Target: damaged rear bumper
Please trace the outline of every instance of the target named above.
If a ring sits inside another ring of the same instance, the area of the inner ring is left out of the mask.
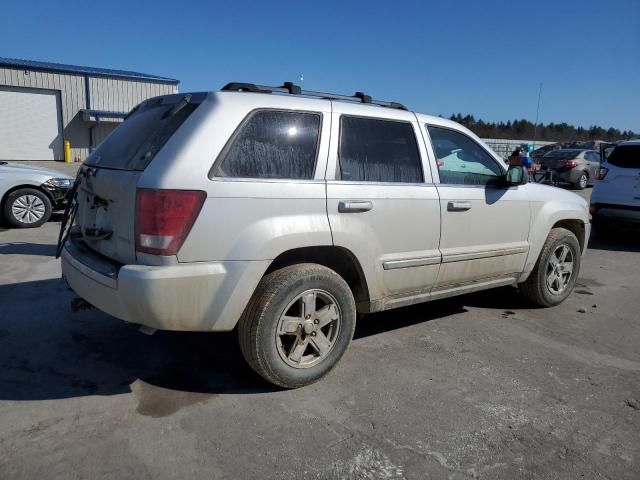
[[[259,280],[268,266],[268,261],[199,262],[166,266],[118,265],[94,253],[85,251],[68,240],[61,255],[63,276],[71,288],[91,305],[121,320],[161,330],[198,331],[228,331],[234,328]]]

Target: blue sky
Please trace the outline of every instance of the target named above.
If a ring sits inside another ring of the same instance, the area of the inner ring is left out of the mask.
[[[0,12],[0,56],[132,70],[181,79],[181,91],[217,89],[229,81],[277,84],[304,76],[304,88],[345,93],[361,90],[379,99],[401,101],[414,110],[432,114],[471,113],[486,120],[535,119],[538,85],[543,82],[540,120],[587,126],[595,124],[640,132],[640,0],[438,1],[371,0],[367,1],[227,2],[104,1],[27,1],[3,0]]]

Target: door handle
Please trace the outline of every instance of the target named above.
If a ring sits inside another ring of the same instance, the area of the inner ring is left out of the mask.
[[[467,201],[450,201],[447,205],[447,210],[450,211],[465,211],[469,210],[473,207],[472,206],[471,202]]]
[[[353,213],[370,211],[373,207],[373,202],[369,201],[353,200],[341,200],[338,204],[338,211],[341,213]]]

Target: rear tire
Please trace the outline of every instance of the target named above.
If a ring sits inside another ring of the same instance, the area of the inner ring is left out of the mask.
[[[569,230],[562,228],[553,228],[550,233],[543,247],[536,264],[528,279],[519,286],[521,293],[534,304],[543,307],[550,307],[562,303],[572,292],[579,274],[581,259],[581,252],[579,243],[575,235]],[[572,270],[567,273],[568,267]]]
[[[578,179],[574,185],[575,188],[579,190],[583,190],[587,187],[589,180],[588,174],[586,172],[582,172],[581,176]]]
[[[341,276],[329,268],[316,264],[307,263],[288,266],[265,275],[258,285],[239,323],[238,333],[241,350],[245,359],[254,371],[271,383],[286,388],[297,388],[317,381],[333,369],[345,352],[353,336],[356,320],[355,302],[350,288]]]
[[[23,188],[12,192],[7,195],[4,205],[4,216],[8,223],[17,228],[32,228],[39,227],[50,219],[52,211],[52,205],[48,196],[44,193],[36,189],[30,188]]]

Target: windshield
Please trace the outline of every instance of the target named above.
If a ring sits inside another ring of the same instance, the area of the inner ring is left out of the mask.
[[[120,126],[89,156],[85,163],[88,165],[123,170],[142,171],[148,166],[158,152],[195,109],[198,105],[190,95],[170,95],[145,102],[136,107]]]
[[[623,168],[640,168],[640,145],[618,145],[612,151],[607,160],[612,165]]]

